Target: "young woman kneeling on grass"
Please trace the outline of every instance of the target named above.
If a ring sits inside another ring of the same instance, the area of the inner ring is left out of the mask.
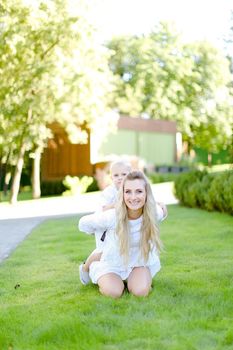
[[[139,171],[131,171],[125,178],[119,191],[119,196],[116,205],[116,209],[111,209],[107,211],[84,216],[79,220],[79,229],[84,232],[91,233],[98,229],[106,231],[106,240],[100,261],[95,261],[91,263],[89,272],[91,280],[94,284],[98,284],[100,292],[104,295],[116,298],[120,297],[124,290],[124,280],[127,283],[128,291],[136,296],[147,296],[151,289],[152,279],[160,269],[159,251],[161,250],[161,242],[159,236],[158,222],[164,218],[158,215],[156,211],[156,206],[151,187],[149,182],[145,175]]]

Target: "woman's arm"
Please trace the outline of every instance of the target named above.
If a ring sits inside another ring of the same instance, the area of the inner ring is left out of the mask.
[[[97,212],[93,214],[87,215],[84,216],[80,218],[78,228],[79,226],[79,230],[88,234],[92,234],[93,233],[97,230],[102,230],[103,232],[115,226],[115,211],[114,209],[103,212]]]

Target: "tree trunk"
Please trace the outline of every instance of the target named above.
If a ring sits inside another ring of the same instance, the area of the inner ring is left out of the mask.
[[[8,155],[5,162],[3,163],[2,164],[2,159],[1,157],[0,166],[0,190],[2,190],[4,196],[7,196],[9,182],[11,177],[9,173],[8,169],[9,153]],[[1,191],[0,193],[0,202],[1,200]]]
[[[212,163],[212,154],[210,153],[208,153],[208,166],[211,167]]]
[[[17,202],[18,192],[19,194],[20,182],[21,177],[24,161],[24,156],[26,147],[25,143],[22,143],[21,148],[20,146],[19,154],[15,169],[12,185],[11,190],[10,204],[14,204]]]
[[[33,160],[32,179],[32,193],[33,199],[35,199],[40,198],[41,194],[40,183],[40,168],[41,152],[41,148],[38,147],[35,152],[35,156]]]
[[[26,149],[26,145],[24,141],[26,130],[31,121],[32,117],[32,110],[33,109],[29,108],[27,116],[27,119],[24,125],[24,129],[21,135],[21,139],[20,144],[18,157],[16,165],[13,179],[11,189],[11,193],[10,202],[11,204],[15,204],[17,202],[18,192],[19,194],[21,176],[24,162],[24,156]]]
[[[7,167],[6,165],[5,175],[3,189],[4,196],[6,197],[8,192],[10,182],[11,178],[11,172],[9,171],[7,171]]]

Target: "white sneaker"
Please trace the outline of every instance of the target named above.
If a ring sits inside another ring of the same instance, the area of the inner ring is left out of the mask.
[[[89,284],[91,280],[88,272],[84,271],[83,270],[83,265],[82,263],[79,267],[79,277],[82,284],[85,285]]]

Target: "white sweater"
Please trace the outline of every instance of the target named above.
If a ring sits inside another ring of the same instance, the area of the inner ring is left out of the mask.
[[[89,215],[84,216],[80,219],[79,224],[79,229],[84,232],[88,234],[93,233],[96,229],[104,231],[108,230],[107,231],[105,242],[103,249],[103,253],[101,257],[101,261],[105,261],[109,262],[112,266],[116,266],[123,270],[126,268],[122,256],[120,255],[118,237],[116,234],[116,216],[115,209],[111,209],[101,213],[96,213]],[[147,262],[142,258],[139,246],[141,225],[142,223],[142,217],[135,220],[129,220],[130,242],[128,267],[147,266],[160,263],[156,248],[152,246],[149,255]]]

